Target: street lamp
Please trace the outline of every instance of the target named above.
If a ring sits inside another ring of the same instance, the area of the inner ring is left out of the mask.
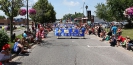
[[[86,10],[86,15],[87,17],[87,12],[88,6],[87,5],[85,6]]]

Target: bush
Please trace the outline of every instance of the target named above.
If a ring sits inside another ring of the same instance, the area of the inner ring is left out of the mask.
[[[1,50],[3,45],[4,45],[9,42],[9,38],[6,32],[5,32],[1,30],[0,31],[0,52]]]

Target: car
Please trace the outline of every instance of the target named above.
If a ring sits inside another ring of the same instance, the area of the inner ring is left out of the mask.
[[[108,24],[102,24],[102,27],[105,28],[109,28],[111,26]]]
[[[21,24],[21,27],[25,27],[25,25],[23,24]]]

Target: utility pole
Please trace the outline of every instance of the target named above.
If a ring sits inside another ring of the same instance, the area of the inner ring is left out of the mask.
[[[10,25],[10,39],[12,43],[13,41],[12,37],[13,29],[13,17],[14,5],[13,7],[14,3],[14,0],[12,0],[11,5],[12,3],[11,10],[12,8],[12,12],[11,15],[12,13],[10,20],[11,18]]]
[[[85,1],[83,4],[83,14],[82,19],[83,17],[82,22],[83,24],[84,14],[84,9]]]
[[[29,22],[28,11],[28,0],[27,1],[27,32],[29,29]]]

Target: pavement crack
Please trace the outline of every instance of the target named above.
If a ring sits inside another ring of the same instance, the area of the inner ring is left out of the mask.
[[[77,56],[75,56],[74,65],[77,65]]]

